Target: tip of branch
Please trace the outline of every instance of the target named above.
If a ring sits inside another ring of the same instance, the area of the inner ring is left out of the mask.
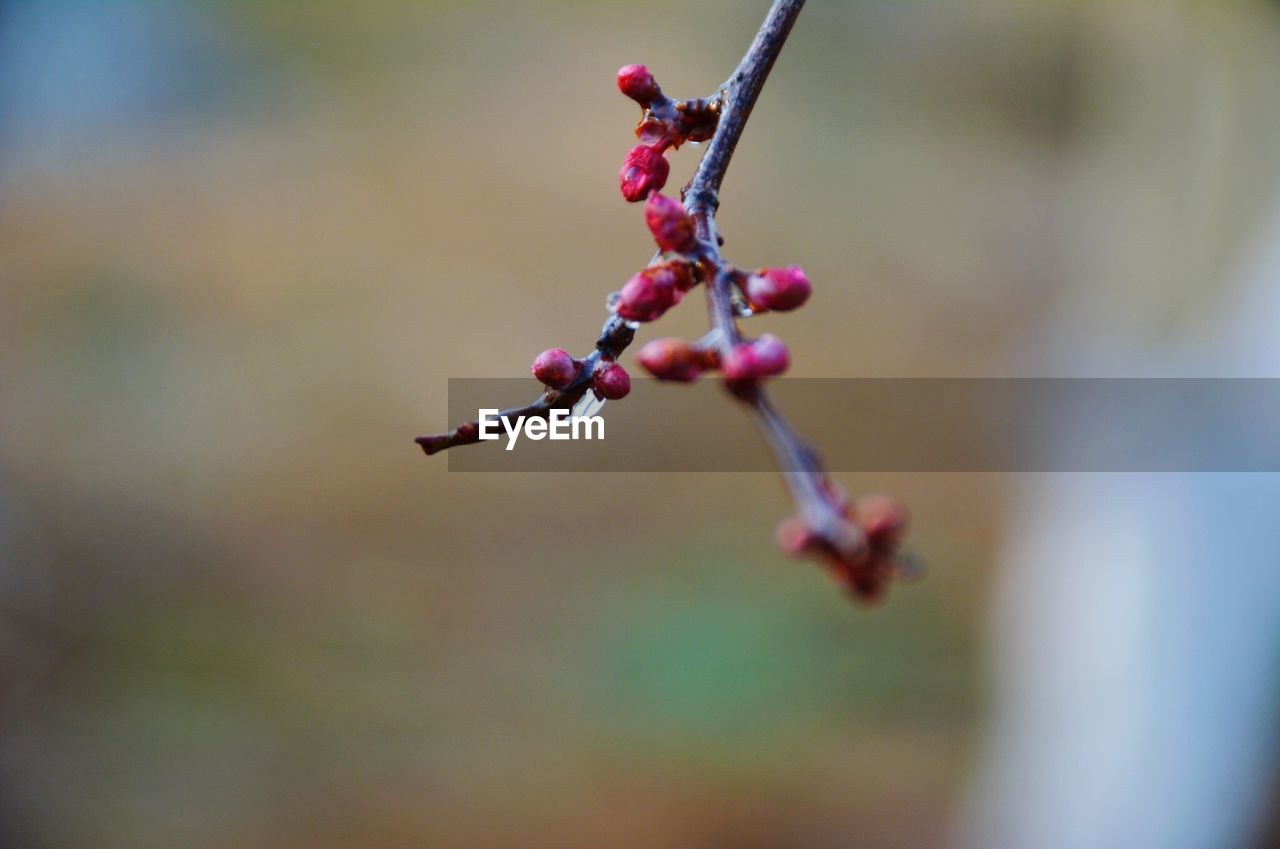
[[[415,443],[420,446],[426,455],[430,456],[448,447],[449,439],[448,435],[433,435],[429,436],[420,436],[414,439]]]

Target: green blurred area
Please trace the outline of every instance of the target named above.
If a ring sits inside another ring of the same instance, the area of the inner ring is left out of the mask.
[[[760,475],[454,475],[411,445],[413,435],[443,429],[447,378],[518,375],[548,345],[586,351],[604,315],[604,297],[649,258],[641,215],[618,200],[615,175],[637,114],[612,88],[617,65],[644,60],[675,93],[710,93],[735,63],[762,16],[765,3],[332,4],[134,4],[68,5],[49,19],[92,45],[132,32],[159,57],[121,81],[117,108],[94,112],[94,65],[59,65],[56,33],[7,10],[33,79],[46,52],[69,90],[12,86],[0,158],[0,819],[8,845],[121,847],[668,846],[938,846],[981,726],[983,608],[1002,521],[1003,482],[965,475],[846,476],[852,490],[889,490],[911,504],[929,576],[873,613],[851,607],[815,569],[786,562],[772,547],[772,526],[789,508],[774,478]],[[801,262],[818,288],[809,310],[758,320],[790,341],[798,376],[1029,375],[1058,341],[1086,351],[1095,334],[1122,328],[1136,340],[1174,337],[1221,296],[1216,287],[1275,182],[1280,122],[1257,105],[1275,96],[1277,29],[1267,6],[1245,2],[812,2],[802,17],[727,174],[721,219],[729,254],[743,266]],[[705,321],[694,303],[664,319],[661,334],[699,334]],[[699,150],[673,154],[673,186],[694,169]]]

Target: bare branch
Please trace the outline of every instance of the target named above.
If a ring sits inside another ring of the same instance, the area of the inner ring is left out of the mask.
[[[685,194],[686,206],[695,217],[699,210],[707,210],[713,217],[718,205],[718,192],[743,130],[771,70],[789,35],[793,25],[806,0],[775,0],[753,41],[734,73],[721,87],[721,116],[717,130],[700,165]]]

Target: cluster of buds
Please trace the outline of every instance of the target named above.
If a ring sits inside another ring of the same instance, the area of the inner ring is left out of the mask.
[[[679,201],[654,193],[649,198],[645,206],[646,220],[653,237],[664,257],[662,261],[652,264],[632,277],[622,288],[615,308],[618,315],[628,321],[645,322],[656,320],[675,304],[704,277],[700,247],[693,221]]]
[[[884,495],[869,495],[851,503],[846,494],[835,485],[828,482],[830,499],[850,522],[861,529],[866,543],[853,554],[837,551],[802,517],[794,516],[784,520],[777,528],[776,539],[780,549],[793,557],[819,560],[833,578],[849,592],[863,601],[874,602],[880,600],[891,583],[907,571],[900,553],[900,546],[908,524],[908,513],[902,504]]]
[[[699,346],[682,339],[672,337],[653,340],[645,344],[637,353],[636,358],[640,365],[658,379],[675,382],[693,382],[704,372],[719,367],[719,356],[714,348]]]
[[[615,307],[618,316],[633,322],[650,322],[660,317],[709,274],[706,252],[698,237],[694,221],[678,200],[652,192],[645,205],[645,220],[663,258],[632,277],[622,288]],[[714,349],[672,338],[656,340],[641,348],[637,360],[657,379],[688,383],[706,371],[720,368],[730,390],[739,395],[748,394],[760,380],[782,374],[789,367],[790,357],[786,345],[777,337],[767,333],[757,339],[736,344],[722,355]],[[802,306],[812,292],[811,283],[800,267],[763,268],[752,274],[735,271],[730,275],[753,312],[770,310],[785,311]]]
[[[665,152],[688,141],[704,141],[715,135],[720,116],[720,99],[674,100],[666,96],[645,65],[627,65],[617,73],[619,90],[640,105],[644,113],[635,131],[641,143],[628,153],[619,176],[622,193],[628,202],[645,201],[645,220],[660,256],[626,282],[611,302],[614,313],[592,354],[580,360],[558,347],[541,352],[531,365],[532,374],[548,389],[538,404],[546,406],[574,403],[590,389],[598,399],[617,400],[630,394],[630,376],[615,359],[630,342],[637,324],[658,319],[699,284],[716,285],[712,299],[718,320],[712,332],[698,342],[666,337],[647,342],[637,353],[638,363],[658,380],[688,383],[708,372],[719,371],[728,390],[748,404],[761,402],[760,381],[783,374],[791,364],[788,348],[779,337],[766,333],[754,339],[742,339],[735,322],[722,319],[730,293],[743,316],[767,311],[788,312],[807,303],[813,286],[800,266],[768,267],[747,273],[722,260],[711,226],[702,230],[680,200],[660,194],[670,172]],[[905,572],[899,548],[908,518],[901,504],[879,495],[853,501],[816,466],[805,471],[818,477],[819,487],[796,493],[797,514],[778,525],[777,544],[790,555],[818,560],[849,593],[865,601],[879,600],[892,580]],[[453,444],[476,442],[476,423],[468,423],[447,434],[417,440],[429,454]],[[784,432],[781,439],[795,441],[794,434]]]
[[[660,380],[675,382],[691,382],[707,371],[720,369],[728,388],[736,394],[746,395],[762,380],[783,373],[789,365],[789,350],[779,337],[765,333],[758,339],[734,345],[724,357],[713,347],[676,338],[662,338],[647,343],[637,352],[637,360],[651,375]]]
[[[646,66],[632,64],[619,69],[616,83],[622,93],[638,103],[644,112],[635,130],[640,143],[627,154],[619,174],[620,190],[629,203],[644,200],[651,192],[662,190],[669,173],[669,164],[664,155],[669,148],[678,148],[686,141],[705,141],[714,135],[719,120],[720,104],[718,99],[675,100],[666,96]]]
[[[544,351],[537,356],[531,366],[531,371],[537,380],[552,390],[565,390],[574,384],[584,373],[587,362],[573,358],[566,350],[556,348]],[[614,361],[604,358],[600,358],[595,361],[590,373],[591,387],[597,398],[617,401],[630,393],[630,377],[623,367]]]

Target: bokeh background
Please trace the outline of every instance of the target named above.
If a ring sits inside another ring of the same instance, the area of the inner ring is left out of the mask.
[[[933,847],[965,842],[984,822],[1026,814],[1000,787],[1003,693],[1021,686],[999,659],[1015,632],[991,623],[1026,590],[1016,583],[1032,494],[1055,484],[1023,475],[842,475],[850,489],[891,491],[914,508],[914,545],[931,572],[872,613],[852,607],[812,568],[784,562],[770,542],[787,500],[772,475],[454,474],[413,447],[412,436],[445,428],[447,378],[519,376],[543,347],[590,348],[607,295],[650,256],[641,215],[618,198],[615,175],[637,114],[612,84],[618,65],[643,60],[678,95],[708,94],[733,67],[763,15],[765,2],[142,3],[0,0],[0,844],[27,847],[735,847]],[[721,225],[739,264],[803,263],[818,290],[808,310],[757,321],[789,339],[798,376],[1275,375],[1280,361],[1250,344],[1269,337],[1265,248],[1280,236],[1280,13],[1263,2],[812,0],[782,56],[726,177]],[[1267,770],[1257,764],[1204,779],[1252,790],[1258,800],[1195,842],[1091,842],[1099,848],[1279,846]],[[1278,652],[1210,651],[1214,630],[1249,619],[1274,650],[1276,614],[1228,602],[1202,630],[1196,668],[1233,667],[1271,704]],[[1220,552],[1179,599],[1239,581],[1231,568],[1277,572],[1269,551],[1236,559],[1209,508],[1191,517]],[[1061,625],[1109,653],[1087,603],[1114,597],[1110,573],[1059,571],[1079,599]],[[1188,719],[1207,751],[1229,725],[1270,762],[1269,707],[1242,726],[1212,706]],[[1076,541],[1082,567],[1104,561],[1117,541],[1110,532]],[[706,319],[693,307],[664,317],[662,333],[698,334]],[[1247,494],[1259,527],[1275,520],[1274,489]],[[1064,693],[1094,686],[1046,656]],[[1058,769],[1049,748],[1025,770],[1026,785]],[[683,183],[700,151],[674,153],[672,184]],[[1143,676],[1117,675],[1096,692],[1138,692]],[[1178,798],[1190,812],[1201,788],[1193,780]],[[1145,525],[1124,551],[1145,551]]]

